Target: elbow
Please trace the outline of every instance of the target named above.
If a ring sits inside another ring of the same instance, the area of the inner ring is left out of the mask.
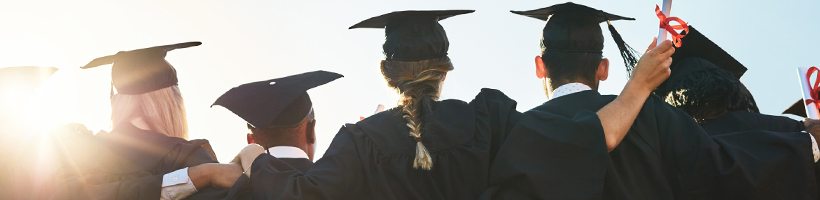
[[[618,145],[619,143],[620,142],[614,139],[606,138],[607,153],[613,151]]]

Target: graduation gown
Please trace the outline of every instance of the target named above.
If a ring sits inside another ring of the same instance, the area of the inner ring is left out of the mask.
[[[298,170],[303,173],[309,171],[309,170],[314,163],[308,159],[302,158],[279,158],[279,159],[293,167],[294,169]]]
[[[251,167],[251,175],[250,179],[253,199],[459,199],[476,199],[487,186],[487,173],[494,154],[498,146],[520,115],[515,109],[516,103],[499,91],[490,89],[483,89],[470,103],[457,100],[446,100],[423,105],[430,109],[425,114],[425,122],[422,134],[424,144],[427,148],[433,160],[432,170],[413,169],[413,162],[415,155],[416,141],[408,135],[408,129],[398,110],[393,109],[378,113],[355,124],[348,124],[341,128],[334,138],[325,154],[304,174],[283,160],[264,154],[257,157]]]
[[[230,189],[224,199],[226,200],[239,199],[253,199],[251,185],[249,176],[240,176],[238,179]],[[308,159],[302,158],[277,158],[289,166],[282,166],[279,168],[292,168],[302,173],[306,173],[314,163]]]
[[[652,95],[646,101],[632,127],[621,143],[607,155],[604,142],[598,142],[599,147],[584,150],[585,146],[560,150],[545,144],[555,144],[548,135],[556,135],[552,124],[535,125],[524,122],[530,119],[555,114],[568,117],[580,112],[596,111],[615,99],[614,95],[601,95],[596,91],[589,90],[575,93],[553,99],[525,113],[500,150],[491,170],[490,179],[493,186],[482,198],[487,199],[718,199],[817,199],[810,137],[805,133],[785,133],[761,131],[750,131],[724,134],[710,137],[690,116],[664,102],[658,96]],[[595,129],[591,131],[579,131],[574,134],[602,136]],[[567,156],[542,153],[548,151],[560,151]]]
[[[160,199],[161,184],[164,174],[180,169],[206,163],[217,163],[210,152],[202,146],[207,146],[207,140],[195,140],[187,141],[181,138],[170,137],[160,133],[139,129],[128,123],[124,123],[109,133],[102,133],[95,135],[96,141],[97,162],[85,168],[82,176],[70,177],[59,181],[58,190],[52,199],[114,199],[123,200],[127,199],[154,200]],[[207,187],[199,190],[197,194],[191,195],[188,199],[204,199],[225,197],[226,190],[217,190]]]
[[[739,110],[740,111],[730,111],[716,118],[704,120],[701,125],[704,130],[711,135],[716,135],[734,132],[753,130],[763,130],[779,132],[799,132],[805,130],[804,124],[800,121],[795,120],[787,117],[768,115]]]

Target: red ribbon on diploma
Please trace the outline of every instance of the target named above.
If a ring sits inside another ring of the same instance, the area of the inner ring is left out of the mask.
[[[657,4],[655,10],[656,14],[660,20],[660,24],[659,28],[662,28],[669,32],[672,36],[673,42],[676,48],[681,46],[681,38],[685,37],[685,35],[680,34],[675,30],[684,30],[688,34],[689,31],[688,26],[683,20],[677,17],[668,17],[664,15]],[[678,22],[680,25],[672,25],[669,23],[673,21]],[[662,38],[657,38],[660,39]]]
[[[810,78],[812,74],[816,71],[820,71],[820,69],[817,68],[813,66],[813,67],[809,68],[806,75],[807,77],[807,82],[809,82],[810,91],[810,95],[812,99],[806,99],[805,102],[807,106],[812,103],[819,103],[817,102],[816,102],[818,98],[818,92],[820,92],[820,87],[818,87],[820,84],[820,72],[817,74],[815,82],[813,88],[810,83],[811,79]]]

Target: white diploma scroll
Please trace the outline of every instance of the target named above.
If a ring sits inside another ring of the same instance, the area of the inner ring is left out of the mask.
[[[661,8],[662,13],[666,16],[668,17],[670,16],[672,0],[663,0],[663,4]],[[656,45],[660,45],[663,41],[665,41],[667,37],[667,33],[666,29],[662,28],[659,28],[659,30],[657,38]]]
[[[376,111],[373,113],[376,114],[383,111],[385,108],[385,106],[381,104],[380,103],[377,107]]]
[[[812,99],[811,94],[811,88],[810,81],[808,78],[807,73],[809,68],[804,67],[800,67],[797,69],[803,96],[804,102],[809,99]],[[815,102],[810,104],[806,105],[806,110],[808,118],[815,119],[820,119],[820,113],[817,107]],[[819,79],[815,81],[820,81]]]
[[[380,104],[379,104],[376,109],[374,113],[375,114],[379,113],[380,112],[384,111],[385,107],[384,105]],[[360,116],[360,117],[360,121],[364,119],[366,118],[362,116]]]

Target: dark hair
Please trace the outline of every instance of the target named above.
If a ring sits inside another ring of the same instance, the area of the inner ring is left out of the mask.
[[[741,82],[736,79],[732,73],[718,68],[709,68],[707,69],[694,72],[686,76],[676,83],[666,83],[669,84],[674,84],[672,89],[663,94],[657,94],[665,98],[665,101],[687,113],[700,123],[705,119],[715,117],[725,112],[731,111],[743,110],[759,114],[759,110],[751,93]]]
[[[275,139],[283,141],[298,141],[299,137],[303,137],[302,136],[300,131],[306,126],[311,123],[315,122],[315,113],[311,112],[305,117],[302,122],[292,127],[279,127],[272,125],[257,130],[261,131],[260,139],[270,140],[271,139]],[[253,139],[258,141],[255,142],[258,144],[262,142],[266,143],[270,141],[257,140],[255,135]],[[250,130],[257,129],[250,124],[246,123],[248,129]],[[267,144],[259,144],[262,145],[269,145]]]
[[[422,133],[423,117],[426,110],[421,106],[426,103],[429,105],[433,101],[437,101],[439,97],[440,85],[443,80],[446,73],[454,69],[450,59],[446,56],[438,58],[418,61],[401,61],[383,60],[380,64],[381,71],[389,87],[396,89],[400,94],[399,107],[410,131],[409,134],[416,142],[416,156],[414,162],[414,168],[421,168],[429,171],[432,167],[432,159],[422,141]]]
[[[580,80],[587,85],[593,86],[595,81],[596,72],[602,59],[602,54],[600,53],[563,52],[542,52],[542,60],[550,76],[550,84],[554,87]]]

